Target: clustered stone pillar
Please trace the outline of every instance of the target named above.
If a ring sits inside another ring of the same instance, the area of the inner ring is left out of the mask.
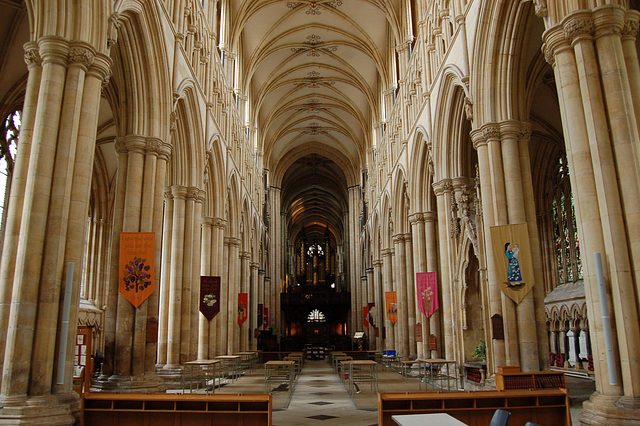
[[[35,422],[46,418],[46,422],[73,423],[73,414],[79,410],[79,403],[71,388],[75,334],[74,325],[65,341],[60,342],[61,332],[60,311],[65,291],[65,279],[70,263],[74,265],[69,324],[76,325],[90,189],[99,102],[102,84],[109,70],[110,59],[85,42],[67,40],[54,36],[46,36],[25,45],[25,58],[29,67],[19,151],[17,156],[7,218],[7,228],[2,259],[0,314],[1,331],[0,356],[3,360],[0,402],[2,408],[0,418],[7,416],[13,420],[25,418]],[[58,359],[59,345],[66,346],[66,359]],[[23,217],[23,209],[31,213]],[[63,372],[59,378],[59,366]]]
[[[374,319],[377,329],[376,344],[376,348],[379,352],[385,349],[383,339],[383,327],[385,327],[384,313],[385,311],[384,293],[382,281],[383,261],[378,259],[372,262],[374,271],[373,277],[375,300],[375,308],[377,315]]]
[[[543,303],[544,297],[542,266],[531,177],[528,145],[530,125],[513,120],[507,120],[500,123],[488,123],[473,131],[472,136],[478,155],[485,230],[484,234],[487,242],[487,274],[489,281],[489,294],[490,316],[499,315],[504,319],[504,340],[494,338],[492,328],[492,356],[494,369],[501,365],[519,365],[525,371],[536,371],[549,365],[547,357],[538,354],[548,354],[548,339],[546,335],[546,316]],[[534,287],[518,305],[500,291],[494,261],[490,227],[495,226],[513,224],[526,223],[528,228],[529,242],[533,264]]]
[[[394,287],[397,292],[397,301],[398,319],[395,325],[396,331],[396,349],[399,356],[408,357],[410,353],[409,330],[409,325],[408,320],[409,314],[407,294],[407,284],[405,262],[404,234],[398,234],[393,236],[394,250],[395,255],[394,260],[393,271],[395,275]]]
[[[616,5],[606,5],[590,10],[584,9],[567,14],[561,21],[547,29],[544,35],[544,49],[547,60],[554,68],[561,110],[567,155],[582,252],[583,272],[596,380],[596,392],[585,405],[579,420],[587,425],[638,420],[637,409],[640,399],[640,322],[636,320],[639,307],[637,278],[640,267],[640,234],[628,226],[638,222],[640,211],[639,129],[640,123],[637,95],[640,84],[638,72],[638,58],[634,43],[638,28],[638,13]],[[616,371],[609,371],[602,318],[595,269],[594,253],[602,253],[607,302],[612,319],[612,347]],[[610,372],[617,380],[609,380]]]
[[[439,218],[445,219],[438,222],[438,237],[440,257],[440,271],[441,275],[440,279],[441,303],[440,307],[444,333],[442,338],[437,342],[444,347],[444,352],[446,359],[454,359],[454,345],[455,343],[453,321],[452,294],[452,277],[449,275],[452,268],[450,264],[452,250],[450,246],[450,219],[451,203],[453,186],[449,179],[444,179],[433,184],[433,189],[436,196],[437,212]],[[426,244],[429,245],[429,239]]]
[[[392,266],[392,261],[393,249],[384,249],[381,251],[382,259],[382,271],[383,269],[382,285],[383,291],[381,295],[382,297],[382,304],[380,308],[382,311],[386,313],[386,293],[393,291]],[[383,316],[383,323],[386,331],[385,336],[384,348],[387,350],[391,349],[391,350],[395,349],[396,341],[395,342],[396,326],[389,319],[385,313]]]
[[[156,390],[162,387],[159,379],[155,376],[156,342],[147,342],[146,335],[147,319],[156,317],[158,312],[158,291],[153,292],[137,309],[119,292],[119,274],[120,232],[155,232],[155,244],[158,249],[161,245],[163,208],[162,197],[167,165],[171,150],[170,145],[156,138],[137,135],[130,135],[116,140],[116,150],[118,154],[118,172],[117,176],[111,254],[110,277],[107,293],[107,303],[108,307],[105,320],[105,361],[99,386],[107,388],[115,386],[122,390]],[[155,250],[155,287],[159,288],[160,265],[161,259],[159,250]]]

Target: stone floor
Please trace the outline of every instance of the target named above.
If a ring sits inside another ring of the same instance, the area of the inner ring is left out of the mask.
[[[285,384],[273,388],[273,426],[311,425],[332,426],[340,425],[365,426],[378,425],[377,406],[377,393],[368,385],[361,386],[360,392],[351,396],[342,382],[326,360],[306,361],[291,393]],[[238,380],[229,382],[220,388],[215,393],[264,393],[264,371],[260,365],[251,372],[247,371]],[[567,376],[566,378],[572,405],[571,410],[573,425],[580,425],[577,419],[582,407],[582,402],[594,391],[594,382],[587,379]],[[404,378],[393,370],[386,371],[380,367],[378,387],[379,392],[402,392],[419,390],[417,379]]]

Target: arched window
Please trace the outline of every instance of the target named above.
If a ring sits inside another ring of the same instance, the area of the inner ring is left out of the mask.
[[[0,248],[4,239],[4,233],[6,221],[6,207],[8,203],[12,176],[17,150],[18,139],[21,123],[21,111],[14,111],[4,119],[0,133],[0,216],[1,220],[0,225]]]
[[[556,254],[556,258],[559,282],[561,284],[573,282],[583,279],[582,266],[580,255],[580,248],[577,231],[575,212],[566,157],[559,158],[556,168],[556,172],[554,180],[555,188],[552,203],[553,225]]]
[[[315,309],[309,313],[307,320],[307,322],[326,322],[326,319],[323,313],[317,309]]]

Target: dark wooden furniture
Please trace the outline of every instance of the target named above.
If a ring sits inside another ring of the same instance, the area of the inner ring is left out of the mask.
[[[270,394],[218,394],[214,395],[196,394],[163,394],[107,393],[97,392],[83,394],[81,419],[83,425],[100,426],[151,425],[155,426],[172,425],[222,426],[239,425],[247,426],[260,425],[272,425],[272,400]]]
[[[545,389],[566,388],[565,376],[563,372],[550,371],[528,372],[521,372],[519,367],[498,367],[498,372],[495,377],[497,390],[532,389]]]
[[[489,424],[496,409],[508,410],[511,414],[510,423],[515,425],[524,424],[528,421],[544,425],[571,426],[571,421],[567,389],[546,389],[542,390],[483,391],[467,392],[426,392],[378,393],[379,426],[396,426],[390,416],[395,415],[432,413],[446,413],[470,426],[484,426]]]

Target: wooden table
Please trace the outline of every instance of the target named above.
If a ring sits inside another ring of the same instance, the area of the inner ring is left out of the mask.
[[[428,414],[395,415],[391,417],[399,426],[422,426],[427,425],[450,426],[466,426],[466,424],[445,413],[432,413]]]
[[[265,393],[270,393],[272,389],[271,384],[277,383],[281,384],[284,383],[288,383],[288,390],[290,394],[293,391],[295,374],[295,361],[277,361],[269,361],[264,364]]]
[[[458,385],[457,374],[455,371],[455,367],[456,361],[435,358],[427,359],[421,358],[416,360],[420,363],[419,367],[423,374],[419,384],[419,389],[421,389],[421,385],[424,380],[426,391],[426,383],[440,390],[458,390]],[[452,372],[455,376],[451,376]],[[453,369],[450,368],[453,364]]]
[[[193,393],[193,389],[198,389],[199,383],[203,382],[206,389],[206,393],[209,393],[209,389],[211,389],[211,393],[215,393],[216,367],[216,365],[221,363],[221,360],[196,360],[192,361],[186,362],[184,367],[182,376],[183,378],[183,390],[186,390],[187,380],[189,387],[189,393]],[[208,387],[209,379],[211,382],[211,388]]]

